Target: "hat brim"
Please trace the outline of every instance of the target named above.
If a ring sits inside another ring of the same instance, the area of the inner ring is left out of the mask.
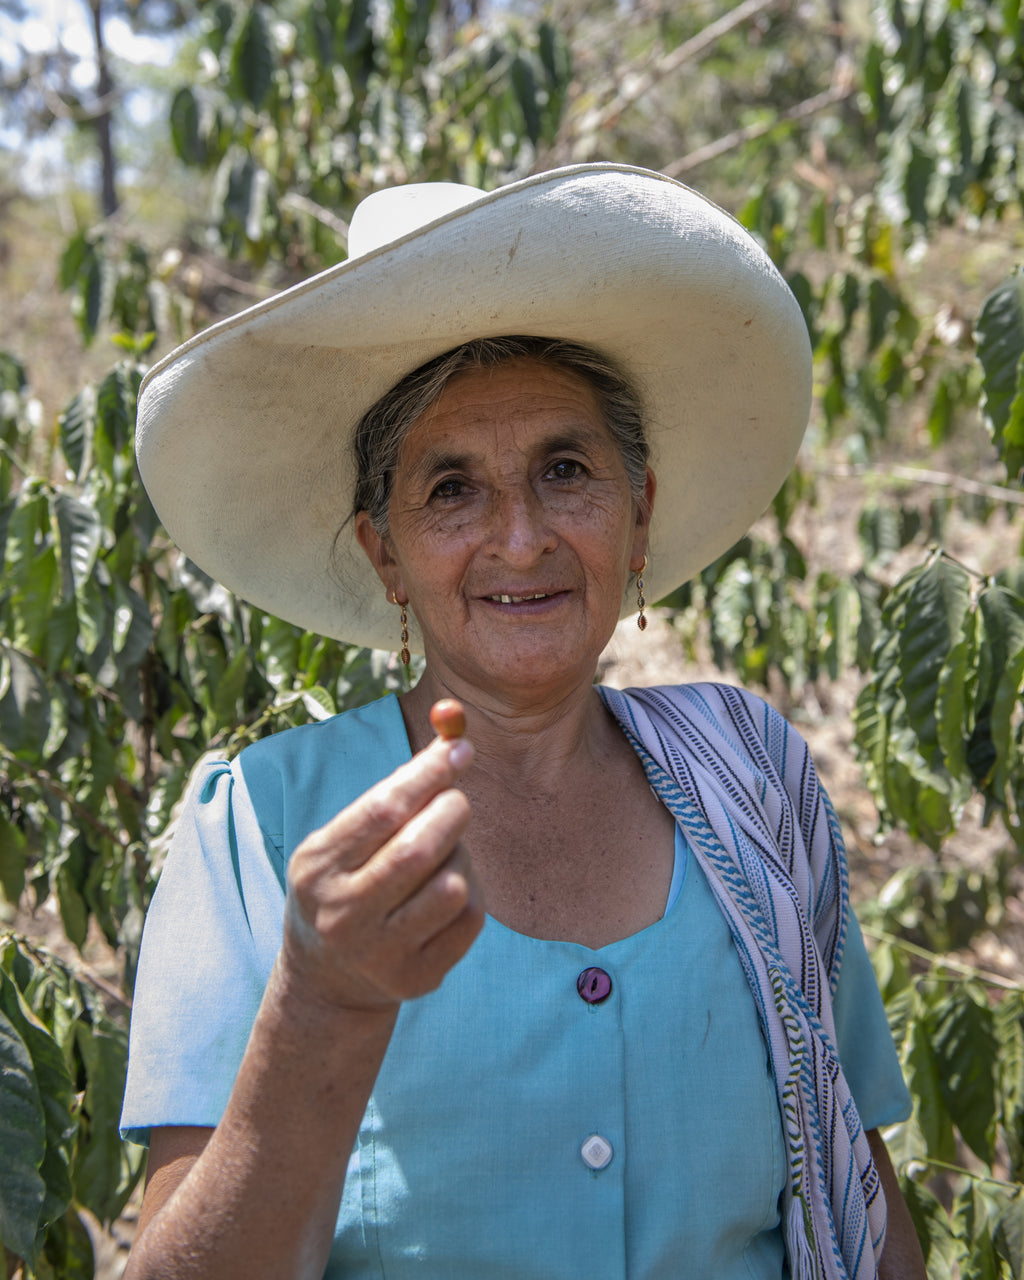
[[[394,647],[395,611],[347,522],[355,482],[350,444],[354,426],[374,402],[420,364],[472,338],[517,334],[565,339],[594,347],[630,375],[644,400],[657,492],[645,577],[647,600],[656,600],[704,568],[743,535],[768,506],[793,464],[807,422],[811,396],[811,354],[805,323],[795,298],[766,255],[738,223],[700,195],[664,175],[620,165],[584,165],[542,174],[496,190],[367,255],[354,258],[201,333],[151,369],[141,390],[136,440],[140,473],[159,517],[178,546],[212,577],[256,606],[323,635],[382,649]],[[421,643],[410,617],[411,648]]]

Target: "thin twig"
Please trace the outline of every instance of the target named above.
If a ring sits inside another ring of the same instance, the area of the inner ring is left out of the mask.
[[[631,77],[607,104],[587,112],[578,131],[587,134],[595,133],[608,126],[630,105],[651,91],[655,85],[685,64],[700,57],[723,36],[761,12],[774,6],[779,0],[746,0],[657,61],[650,72]]]
[[[27,461],[22,459],[6,442],[0,440],[0,451],[21,471],[24,476],[29,476],[31,472]]]
[[[124,93],[119,89],[114,89],[99,97],[89,106],[78,105],[72,106],[65,102],[58,92],[44,85],[42,89],[42,95],[47,106],[55,118],[71,121],[76,124],[88,124],[107,114],[120,103]]]
[[[841,466],[815,468],[815,474],[844,479],[870,475],[882,480],[891,479],[916,483],[930,484],[985,498],[995,502],[1024,506],[1024,491],[1000,485],[986,483],[953,474],[906,466],[894,465],[881,472],[871,466]]]
[[[973,1171],[968,1168],[924,1155],[912,1155],[906,1160],[901,1162],[901,1168],[905,1169],[910,1165],[920,1165],[940,1169],[963,1176],[975,1181],[988,1183],[1007,1188],[1019,1196],[1024,1190],[1022,1184]]]
[[[1021,984],[947,956],[941,956],[898,936],[863,923],[860,930],[867,936],[897,946],[910,954],[927,961],[933,966],[943,967],[966,976],[976,978],[989,984],[1010,991],[1022,991]]]
[[[262,300],[271,295],[274,291],[273,287],[253,282],[246,281],[233,276],[215,265],[207,259],[199,259],[198,268],[201,273],[210,277],[215,283],[223,285],[240,294]]]
[[[324,225],[347,244],[349,233],[349,224],[330,210],[298,192],[288,192],[280,200],[280,206],[309,215]]]
[[[66,960],[51,949],[40,944],[26,935],[9,930],[3,931],[19,945],[23,947],[41,962],[52,961],[76,978],[82,979],[113,1000],[127,1009],[133,1007],[130,998],[121,990],[97,973],[82,960]]]
[[[83,962],[75,961],[68,966],[73,973],[93,986],[102,993],[126,1009],[130,1010],[133,1004],[129,997]]]

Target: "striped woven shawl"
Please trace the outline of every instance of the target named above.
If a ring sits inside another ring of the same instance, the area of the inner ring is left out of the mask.
[[[848,893],[845,853],[837,819],[817,776],[805,743],[782,716],[752,694],[723,684],[697,684],[672,687],[599,691],[639,755],[653,789],[674,815],[703,869],[728,922],[759,1013],[777,1089],[787,1145],[789,1170],[783,1225],[792,1280],[874,1280],[884,1239],[886,1210],[876,1167],[836,1052],[832,1003],[845,935]]]

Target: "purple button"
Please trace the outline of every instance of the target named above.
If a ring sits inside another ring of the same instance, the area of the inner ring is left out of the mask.
[[[590,967],[581,972],[577,980],[577,991],[581,998],[589,1004],[598,1004],[607,999],[612,990],[612,981],[606,971],[597,967]]]

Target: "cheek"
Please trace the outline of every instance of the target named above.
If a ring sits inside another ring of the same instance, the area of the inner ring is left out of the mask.
[[[599,494],[588,494],[580,497],[570,515],[581,535],[603,545],[605,554],[615,559],[622,555],[628,558],[632,546],[633,526],[631,507],[624,508],[620,498]]]
[[[400,560],[410,563],[422,564],[425,558],[429,561],[438,556],[445,557],[450,555],[458,543],[467,540],[470,524],[465,513],[446,511],[442,508],[423,507],[414,509],[410,508],[393,512],[391,518],[392,537]]]

